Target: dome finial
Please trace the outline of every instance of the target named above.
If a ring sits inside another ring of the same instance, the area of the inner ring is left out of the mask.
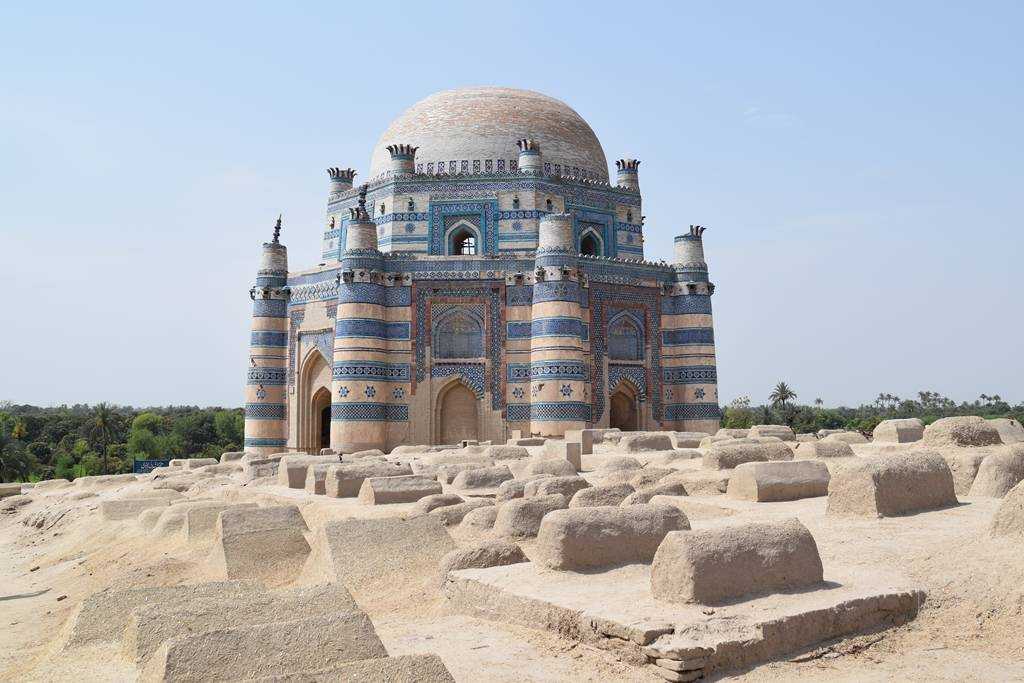
[[[350,208],[350,214],[352,222],[367,222],[370,220],[369,215],[366,209],[366,198],[369,185],[365,183],[359,187],[358,203],[357,207]]]
[[[282,214],[279,214],[274,228],[272,244],[279,244],[279,240],[280,234],[282,227]]]

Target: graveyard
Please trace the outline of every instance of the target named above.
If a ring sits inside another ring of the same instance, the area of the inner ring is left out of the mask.
[[[524,681],[593,680],[654,681],[737,680],[1010,680],[1024,677],[1024,555],[1024,429],[1014,421],[955,416],[925,426],[918,420],[884,420],[870,437],[853,431],[795,435],[787,426],[765,425],[714,433],[575,430],[558,439],[512,437],[504,443],[473,442],[339,453],[226,453],[219,459],[182,459],[152,472],[1,485],[0,542],[4,544],[0,676],[3,680]]]

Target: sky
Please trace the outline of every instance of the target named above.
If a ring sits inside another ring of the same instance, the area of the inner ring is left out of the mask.
[[[253,284],[259,251],[280,211],[292,269],[314,266],[319,260],[329,166],[354,167],[366,178],[372,147],[388,123],[411,104],[437,90],[470,85],[498,85],[536,90],[566,101],[593,126],[609,159],[640,158],[648,259],[671,259],[673,236],[701,223],[712,280],[721,403],[746,395],[761,403],[780,379],[794,388],[800,402],[858,406],[884,392],[909,397],[926,388],[968,402],[983,393],[1024,401],[1024,308],[1022,304],[1024,109],[1024,4],[903,2],[517,3],[46,3],[13,1],[0,4],[0,286],[2,290],[0,400],[48,405],[107,401],[124,405],[242,405]]]

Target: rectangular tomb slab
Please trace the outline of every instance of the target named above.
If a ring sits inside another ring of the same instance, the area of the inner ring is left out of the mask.
[[[650,565],[633,564],[602,572],[582,574],[540,570],[531,562],[513,565],[451,572],[444,589],[450,605],[458,611],[489,619],[551,630],[568,637],[592,642],[614,637],[656,666],[656,659],[701,661],[705,672],[734,669],[769,661],[839,636],[898,625],[915,618],[925,592],[894,575],[857,568],[827,567],[823,588],[760,596],[708,609],[701,605],[675,605],[653,599],[650,588]]]

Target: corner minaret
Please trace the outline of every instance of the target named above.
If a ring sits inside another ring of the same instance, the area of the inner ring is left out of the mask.
[[[390,417],[387,391],[384,383],[388,358],[383,255],[378,249],[377,228],[365,209],[367,185],[360,187],[358,206],[352,209],[338,280],[338,301],[333,356],[330,446],[338,452],[349,453],[361,450],[386,447],[387,423]]]
[[[245,393],[244,449],[248,452],[263,455],[282,451],[287,443],[286,404],[286,388],[288,329],[287,307],[288,293],[286,285],[288,269],[287,248],[280,243],[281,219],[280,215],[274,228],[272,242],[262,244],[261,258],[255,286],[250,289],[250,296],[253,301],[249,363]]]
[[[415,169],[415,156],[418,148],[414,146],[406,144],[390,145],[386,148],[390,154],[391,161],[390,166],[390,170],[391,174],[397,176],[413,174]]]
[[[638,168],[641,161],[634,159],[622,159],[616,161],[617,175],[617,185],[620,187],[639,191]]]
[[[530,391],[530,429],[532,434],[543,436],[564,436],[566,431],[584,428],[590,419],[589,376],[583,356],[583,326],[580,304],[580,274],[574,237],[573,218],[570,213],[544,215],[540,222],[531,313]]]
[[[330,198],[352,189],[356,171],[352,169],[342,169],[335,167],[326,169],[330,179],[329,190],[329,198]]]
[[[711,302],[714,286],[709,280],[702,239],[706,228],[692,224],[688,232],[675,238],[674,283],[668,284],[662,302],[662,351],[665,400],[663,427],[670,430],[714,433],[718,427],[721,415],[718,404],[716,359]]]
[[[543,164],[539,142],[531,139],[524,138],[517,141],[517,145],[519,148],[518,163],[518,167],[521,172],[529,174],[540,174],[543,169]]]
[[[691,283],[708,282],[708,268],[705,260],[702,237],[705,231],[703,226],[691,225],[688,233],[675,237],[673,266],[677,273],[677,281]]]

